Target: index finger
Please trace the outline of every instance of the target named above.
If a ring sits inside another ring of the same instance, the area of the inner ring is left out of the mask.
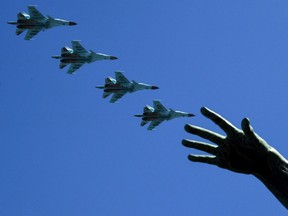
[[[201,112],[203,115],[211,120],[223,130],[227,135],[232,133],[236,131],[239,131],[239,129],[237,128],[228,121],[218,114],[209,109],[205,107],[202,107],[201,110]]]

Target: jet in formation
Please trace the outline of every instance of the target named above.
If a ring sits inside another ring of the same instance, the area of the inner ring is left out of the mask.
[[[122,72],[116,71],[115,74],[115,79],[111,77],[106,78],[105,81],[105,85],[103,86],[96,86],[96,88],[102,89],[104,90],[103,97],[104,98],[106,98],[112,94],[114,95],[110,98],[110,103],[114,103],[121,98],[127,93],[132,93],[140,90],[151,89],[151,90],[160,89],[156,86],[154,86],[143,83],[139,83],[135,81],[134,80],[130,81],[124,76]]]
[[[40,31],[52,28],[58,26],[72,26],[77,24],[74,22],[69,21],[61,19],[53,18],[50,16],[45,16],[38,11],[35,6],[28,6],[28,8],[29,14],[25,13],[26,12],[21,12],[17,14],[17,21],[9,21],[8,24],[17,25],[16,34],[16,35],[20,35],[22,33],[27,29],[27,33],[24,39],[29,40],[38,34]]]
[[[76,40],[72,40],[71,42],[72,44],[72,48],[70,48],[66,46],[61,49],[61,55],[59,56],[52,56],[52,58],[59,59],[60,59],[60,63],[59,68],[61,69],[70,64],[71,64],[70,67],[67,72],[69,74],[73,74],[77,70],[83,65],[86,63],[91,63],[95,61],[104,60],[114,60],[118,59],[117,57],[95,52],[91,50],[87,51],[80,43],[80,42]]]
[[[148,105],[147,104],[144,108],[143,114],[138,114],[134,116],[137,117],[141,117],[142,119],[141,126],[143,126],[147,124],[149,122],[151,122],[148,128],[148,130],[152,130],[164,121],[167,120],[169,120],[180,117],[192,117],[196,115],[180,111],[176,111],[172,109],[169,109],[163,106],[161,102],[157,100],[154,100],[153,103],[154,108]]]

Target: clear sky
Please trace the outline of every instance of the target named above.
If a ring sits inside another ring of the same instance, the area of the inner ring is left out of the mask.
[[[219,113],[238,127],[243,117],[249,117],[256,132],[287,158],[288,101],[287,97],[288,63],[288,1],[246,0],[238,1],[218,0],[194,0],[172,1],[152,0],[140,1],[124,0],[88,1],[60,0],[42,1],[11,0],[2,2],[1,23],[0,106],[0,216],[89,216],[102,215],[108,216],[123,215],[127,216],[230,215],[238,216],[247,215],[286,215],[287,211],[265,187],[253,176],[238,174],[209,165],[189,162],[186,155],[199,152],[181,146],[182,138],[198,139],[184,131],[184,124],[189,123],[221,132],[216,126],[200,114],[200,107],[206,106]],[[16,13],[27,10],[27,5],[37,5],[42,14],[77,22],[78,26],[54,28],[38,34],[33,41],[24,41],[24,35],[15,36],[15,26],[5,23],[16,19]],[[59,54],[62,46],[70,46],[70,40],[80,40],[86,49],[117,56],[119,60],[97,62],[84,66],[74,75],[66,74],[67,68],[62,70],[58,68],[59,61],[50,57]],[[110,104],[108,99],[102,99],[102,91],[94,86],[103,84],[106,76],[114,76],[114,70],[121,70],[130,79],[159,86],[159,90],[138,92],[124,96],[117,104]],[[195,118],[182,118],[162,123],[155,131],[147,131],[133,115],[140,113],[146,104],[152,105],[153,99],[160,99],[165,106],[195,114]]]

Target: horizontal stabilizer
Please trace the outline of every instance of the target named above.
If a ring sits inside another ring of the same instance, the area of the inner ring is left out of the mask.
[[[68,65],[67,63],[62,63],[62,61],[59,65],[59,68],[62,69]]]
[[[104,99],[108,97],[111,93],[105,92],[104,92],[102,97],[104,98]]]
[[[141,126],[145,126],[148,122],[149,121],[144,121],[144,119],[141,123]]]
[[[25,31],[25,29],[21,29],[17,28],[16,31],[16,35],[19,35]]]
[[[155,120],[157,121],[152,121],[148,128],[146,129],[150,130],[154,130],[155,126],[156,127],[164,121],[162,120]]]

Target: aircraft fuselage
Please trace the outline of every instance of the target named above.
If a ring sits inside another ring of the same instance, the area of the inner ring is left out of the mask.
[[[127,91],[128,92],[132,90],[130,86],[125,86],[118,84],[105,84],[104,89],[105,87],[104,92],[115,93],[123,91]]]
[[[63,53],[65,54],[61,54],[60,61],[63,63],[78,63],[87,62],[91,59],[90,58],[89,56],[82,56],[78,54],[75,54],[71,53],[73,54]]]
[[[142,118],[143,121],[153,121],[161,119],[169,119],[170,116],[169,115],[157,112],[154,112],[150,113],[143,113]]]
[[[35,20],[29,19],[24,19],[26,20],[22,20],[12,21],[8,22],[8,24],[17,25],[17,28],[22,29],[32,29],[36,27],[40,27],[45,28],[47,27],[46,23],[39,22]]]

